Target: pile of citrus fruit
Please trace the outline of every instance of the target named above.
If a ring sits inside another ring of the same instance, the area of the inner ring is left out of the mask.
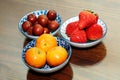
[[[36,43],[35,45],[37,46],[29,48],[26,52],[25,57],[26,62],[31,66],[36,68],[40,68],[44,66],[45,64],[49,64],[48,65],[53,67],[56,66],[60,65],[61,64],[67,59],[68,55],[68,54],[65,48],[62,47],[57,45],[57,41],[55,37],[53,35],[49,34],[43,34],[36,39]]]

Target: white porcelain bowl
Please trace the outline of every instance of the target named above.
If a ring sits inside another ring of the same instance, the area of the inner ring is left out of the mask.
[[[33,11],[28,13],[21,18],[18,25],[18,28],[23,35],[29,38],[34,39],[38,38],[38,36],[29,35],[28,33],[23,31],[22,27],[22,23],[27,20],[27,16],[30,14],[35,14],[36,16],[37,17],[42,14],[46,15],[48,11],[49,10],[35,10],[37,11]],[[60,24],[58,29],[52,32],[49,33],[53,35],[54,35],[59,31],[62,21],[61,17],[57,12],[57,16],[55,20],[58,21],[59,25]]]
[[[66,32],[66,28],[68,24],[72,22],[77,21],[79,20],[78,16],[74,17],[73,17],[65,21],[61,26],[60,32],[63,38],[67,40],[72,46],[80,48],[86,48],[94,46],[99,43],[104,39],[107,32],[107,27],[105,23],[102,21],[104,20],[98,19],[98,22],[97,23],[102,26],[103,31],[103,35],[102,38],[98,39],[99,40],[91,41],[89,43],[89,41],[86,43],[81,43],[71,42],[69,37],[67,36]]]
[[[65,66],[69,61],[72,54],[72,51],[71,46],[66,40],[62,38],[56,37],[58,45],[63,47],[67,50],[68,56],[66,60],[67,61],[65,61],[61,64],[55,67],[51,67],[47,64],[42,68],[35,68],[26,63],[25,58],[25,54],[28,49],[35,46],[36,42],[36,39],[34,39],[25,46],[22,52],[22,59],[25,65],[29,67],[31,69],[37,72],[42,73],[51,73],[59,70]]]

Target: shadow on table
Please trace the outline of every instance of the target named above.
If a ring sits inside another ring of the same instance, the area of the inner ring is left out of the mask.
[[[27,76],[27,80],[72,80],[73,76],[73,72],[71,67],[70,64],[67,64],[65,67],[58,71],[53,73],[45,74],[35,72],[31,70],[28,71]]]
[[[24,40],[23,47],[24,47],[31,41],[34,39],[25,38],[27,39]]]
[[[84,49],[72,47],[72,56],[70,60],[71,63],[82,66],[93,65],[101,61],[105,58],[106,54],[106,49],[103,43],[102,42],[97,45],[93,47]]]

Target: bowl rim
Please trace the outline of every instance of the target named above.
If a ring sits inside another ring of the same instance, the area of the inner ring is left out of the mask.
[[[26,66],[33,70],[37,72],[44,73],[51,73],[56,71],[60,69],[66,65],[69,61],[70,59],[72,54],[72,50],[71,46],[64,38],[56,37],[55,37],[57,40],[60,39],[64,40],[67,44],[68,43],[69,49],[69,54],[68,52],[69,55],[66,60],[67,61],[65,61],[61,64],[57,66],[48,68],[49,69],[37,68],[33,67],[26,63],[25,58],[25,54],[24,50],[27,45],[29,49],[31,46],[28,46],[29,44],[33,42],[34,45],[32,46],[35,46],[36,40],[37,39],[34,39],[27,44],[23,49],[22,54],[22,60]],[[46,65],[48,65],[47,63]]]
[[[100,21],[104,24],[101,24],[104,25],[105,32],[104,30],[102,38],[98,39],[99,40],[90,41],[86,43],[72,42],[68,39],[65,38],[63,34],[62,33],[62,29],[61,28],[65,26],[63,25],[66,25],[70,23],[71,22],[78,21],[76,20],[72,21],[72,19],[78,19],[78,16],[73,16],[75,17],[72,17],[68,19],[61,25],[60,32],[61,36],[65,39],[67,40],[65,41],[68,41],[72,46],[73,44],[76,45],[80,46],[81,49],[83,44],[83,49],[86,45],[90,45],[94,43],[102,41],[105,37],[107,32],[107,26],[105,22],[100,18],[97,20]],[[69,38],[66,34],[65,35]],[[102,27],[103,30],[103,26]]]
[[[23,22],[27,20],[26,17],[27,17],[27,15],[29,15],[29,14],[37,14],[37,17],[38,17],[38,15],[40,15],[40,13],[42,14],[44,13],[44,14],[47,14],[47,13],[49,10],[47,10],[45,9],[45,10],[35,10],[35,11],[30,11],[30,12],[28,12],[28,13],[24,14],[24,16],[21,17],[18,24],[18,28],[20,32],[25,36],[31,39],[35,39],[38,38],[39,36],[29,35],[29,34],[27,34],[27,32],[23,31],[23,30],[21,26]],[[60,24],[59,27],[57,30],[55,30],[56,31],[50,32],[50,34],[55,35],[59,31],[62,24],[62,17],[60,16],[60,14],[57,13],[57,18],[59,18],[60,19],[59,24]],[[40,12],[39,14],[37,14],[37,12]],[[56,18],[55,20],[57,20]]]

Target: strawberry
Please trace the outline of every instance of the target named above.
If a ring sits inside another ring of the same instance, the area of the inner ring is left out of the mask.
[[[85,30],[80,30],[78,27],[76,30],[75,29],[73,33],[72,33],[70,37],[70,41],[75,42],[83,43],[87,42],[87,39]]]
[[[78,25],[79,29],[83,29],[92,25],[96,23],[97,23],[98,19],[98,15],[93,12],[89,10],[83,10],[85,11],[81,11],[79,14],[79,21]]]
[[[74,21],[76,22],[72,22],[67,25],[66,29],[66,33],[69,37],[71,35],[73,31],[77,28],[78,21]]]
[[[93,24],[93,25],[86,29],[86,34],[88,39],[91,40],[96,40],[101,38],[103,34],[103,30],[101,26],[98,24]]]

